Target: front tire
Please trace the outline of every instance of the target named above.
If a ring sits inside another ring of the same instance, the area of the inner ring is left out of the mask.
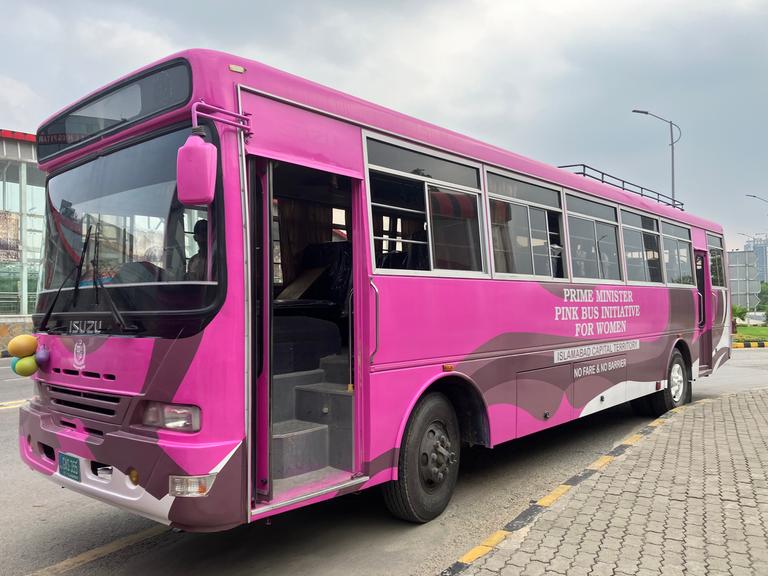
[[[656,393],[649,398],[649,405],[653,416],[657,417],[662,415],[672,409],[681,406],[691,400],[691,385],[687,367],[682,355],[676,348],[672,354],[668,370],[667,387],[663,390]]]
[[[460,431],[455,411],[447,398],[441,393],[430,393],[418,402],[408,422],[400,451],[398,465],[398,479],[383,486],[384,500],[391,513],[399,518],[416,523],[425,523],[440,515],[446,508],[452,496],[458,476],[460,449]]]

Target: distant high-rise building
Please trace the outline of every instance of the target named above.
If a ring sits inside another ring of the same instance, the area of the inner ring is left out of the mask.
[[[757,279],[761,282],[768,282],[768,234],[758,234],[746,242],[744,249],[746,251],[754,251],[756,258]]]
[[[729,285],[733,305],[741,306],[751,310],[755,309],[759,302],[760,282],[757,278],[756,255],[754,251],[749,250],[739,251],[728,251]]]

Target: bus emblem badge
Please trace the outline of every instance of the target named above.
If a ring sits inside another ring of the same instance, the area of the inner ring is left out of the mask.
[[[75,369],[80,370],[85,369],[86,350],[86,346],[84,340],[78,339],[75,344],[74,349],[74,354],[73,365]]]

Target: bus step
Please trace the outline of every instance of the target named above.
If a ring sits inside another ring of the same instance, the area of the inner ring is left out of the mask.
[[[327,425],[329,430],[329,462],[331,466],[344,470],[351,470],[352,462],[352,452],[353,395],[344,384],[329,382],[324,382],[316,384],[299,386],[296,389],[296,417],[301,420]]]
[[[298,386],[320,383],[324,377],[324,371],[318,368],[314,370],[277,374],[273,375],[272,398],[273,413],[272,417],[274,421],[281,421],[294,419],[295,391]]]
[[[273,477],[277,479],[286,478],[313,471],[328,466],[329,429],[327,425],[294,419],[274,423],[272,443]]]
[[[325,381],[347,385],[350,381],[350,370],[349,357],[345,354],[336,354],[338,355],[327,356],[320,359],[320,367],[325,373]]]

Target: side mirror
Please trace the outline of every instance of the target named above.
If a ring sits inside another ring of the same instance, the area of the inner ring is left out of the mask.
[[[183,146],[177,152],[177,180],[178,200],[185,205],[210,205],[214,197],[217,167],[217,148],[211,143],[205,141],[205,129],[201,127],[195,127]]]

